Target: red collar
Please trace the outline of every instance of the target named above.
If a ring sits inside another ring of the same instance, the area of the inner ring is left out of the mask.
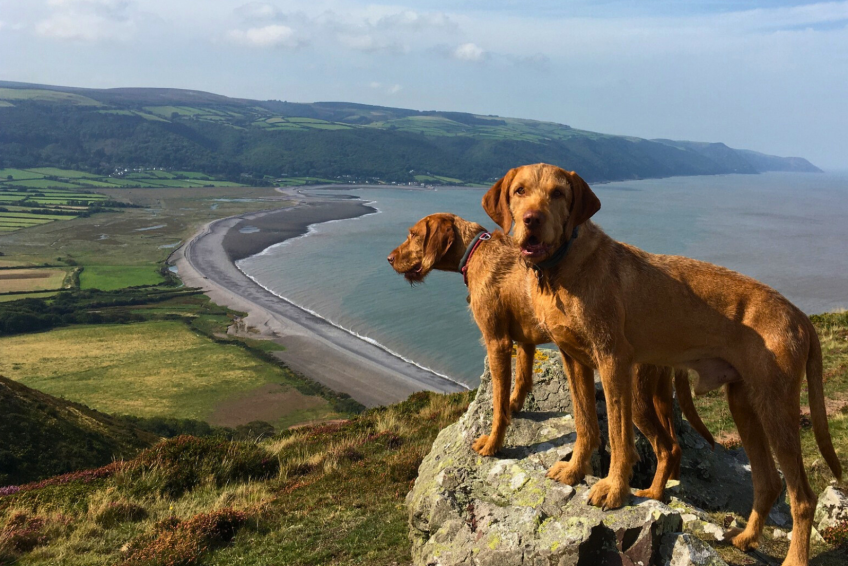
[[[491,233],[484,231],[477,234],[468,247],[459,265],[461,273],[462,272],[465,285],[468,286],[467,271],[468,267],[468,263],[476,250],[482,242],[491,239]]]

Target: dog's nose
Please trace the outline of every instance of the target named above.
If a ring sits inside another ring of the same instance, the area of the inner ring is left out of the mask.
[[[387,261],[391,264],[393,264],[395,260],[395,256],[394,254],[390,254],[387,258]]]
[[[526,227],[531,228],[538,226],[542,221],[542,216],[541,212],[537,211],[527,211],[523,216],[523,221]]]

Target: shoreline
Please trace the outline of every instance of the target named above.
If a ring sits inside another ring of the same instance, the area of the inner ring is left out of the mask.
[[[293,370],[338,391],[345,393],[367,407],[385,405],[404,400],[415,391],[428,390],[443,393],[466,391],[467,387],[407,360],[377,343],[331,323],[319,315],[267,290],[244,273],[237,265],[238,261],[310,232],[310,226],[327,222],[355,218],[379,212],[359,199],[336,199],[292,194],[279,190],[297,202],[291,207],[247,214],[216,220],[205,225],[173,253],[168,262],[177,266],[178,275],[186,286],[199,287],[216,303],[248,314],[242,321],[242,333],[273,340],[287,348],[274,354]]]

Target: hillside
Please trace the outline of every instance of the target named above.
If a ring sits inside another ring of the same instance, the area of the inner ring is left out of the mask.
[[[21,484],[72,471],[106,465],[116,458],[130,457],[158,441],[159,437],[131,426],[120,420],[82,405],[47,395],[4,377],[0,376],[0,438],[4,439],[0,452],[0,485]]]
[[[339,102],[299,103],[238,99],[192,90],[128,88],[100,90],[0,82],[0,168],[62,167],[109,174],[118,168],[160,167],[222,175],[232,179],[282,179],[309,176],[341,181],[452,183],[486,183],[500,176],[506,168],[518,163],[548,161],[579,171],[591,182],[689,175],[819,170],[803,158],[784,158],[730,148],[723,144],[642,139],[589,132],[556,123],[454,112],[412,110]]]
[[[320,564],[364,564],[386,566],[411,563],[408,516],[405,499],[439,430],[459,419],[475,396],[474,391],[446,396],[421,391],[400,404],[371,410],[347,420],[287,430],[259,442],[227,441],[220,438],[177,437],[165,441],[131,459],[94,470],[62,476],[12,490],[0,490],[0,563],[99,565],[286,564],[296,566]],[[812,320],[823,339],[827,398],[840,401],[848,388],[848,314],[816,315]],[[808,420],[802,427],[804,458],[814,491],[821,492],[833,478],[820,458]],[[696,399],[699,412],[716,437],[732,428],[723,398],[717,394]],[[848,448],[848,406],[829,406],[831,432],[839,457],[844,461]],[[841,549],[815,541],[813,565],[844,565],[848,541],[843,537]],[[785,555],[788,541],[771,536],[776,532],[770,524],[759,553],[776,563]],[[731,565],[750,565],[754,560],[705,532],[704,536]],[[710,514],[712,521],[743,520],[740,516],[722,511]],[[446,504],[442,516],[456,508]],[[827,538],[835,546],[841,541]]]

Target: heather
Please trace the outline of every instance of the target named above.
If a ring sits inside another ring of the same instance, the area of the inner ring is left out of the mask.
[[[102,467],[2,489],[0,498],[0,563],[92,565],[115,564],[134,566],[213,564],[395,564],[409,561],[404,499],[438,430],[460,417],[473,394],[440,395],[419,392],[401,404],[372,410],[350,420],[288,430],[260,441],[236,441],[218,437],[199,438],[185,435],[163,441],[131,458]]]

